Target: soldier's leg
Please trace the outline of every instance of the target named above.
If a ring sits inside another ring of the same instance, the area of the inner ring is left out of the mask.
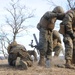
[[[47,48],[47,38],[46,40],[47,35],[47,31],[42,28],[41,27],[39,38],[39,47],[40,55],[40,59],[38,64],[41,66],[45,66],[45,56]]]
[[[75,37],[73,40],[73,53],[72,64],[74,64],[75,66]],[[75,30],[74,33],[75,35]]]
[[[17,68],[26,69],[24,70],[28,69],[27,62],[23,60],[19,57],[18,56],[15,62],[16,69]]]
[[[66,36],[64,39],[65,49],[65,57],[66,61],[65,66],[67,68],[71,68],[71,69],[75,67],[72,65],[72,61],[73,49],[73,43],[71,38],[67,35]]]
[[[24,52],[20,52],[19,55],[24,62],[26,62],[28,67],[31,67],[33,65],[33,61],[31,57],[27,51],[22,51]]]
[[[56,44],[58,45],[52,50],[56,53],[54,53],[54,57],[58,57],[63,47],[62,47],[61,43]]]
[[[30,55],[26,52],[24,53],[25,55],[23,58],[23,59],[27,64],[28,67],[31,67],[33,65],[33,61]]]
[[[49,31],[48,33],[48,37],[47,46],[46,58],[49,59],[52,57],[53,47],[53,43],[52,32]]]
[[[48,35],[47,47],[46,58],[46,67],[48,68],[52,66],[52,57],[53,45],[52,32],[49,32]]]
[[[75,39],[73,39],[73,55],[72,60],[72,64],[75,64]]]

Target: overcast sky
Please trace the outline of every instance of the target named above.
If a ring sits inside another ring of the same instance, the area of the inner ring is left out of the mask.
[[[29,44],[33,38],[34,41],[33,34],[34,33],[35,33],[38,39],[39,37],[39,32],[36,27],[36,26],[43,14],[47,11],[51,11],[54,7],[50,7],[52,6],[46,1],[48,0],[20,0],[21,4],[25,5],[31,9],[36,9],[34,15],[35,13],[35,17],[29,20],[28,23],[29,25],[33,25],[35,27],[31,29],[30,30],[30,34],[28,35],[26,35],[22,37],[18,38],[18,40],[17,41],[22,44],[28,49],[32,48],[28,46],[30,45]],[[0,24],[4,23],[5,19],[4,20],[4,16],[6,13],[5,7],[7,7],[10,1],[11,0],[0,0]],[[66,12],[66,0],[53,0],[53,3],[54,1],[56,5],[61,6],[63,7]],[[57,30],[59,29],[58,27]],[[56,28],[55,27],[55,29],[56,29]]]

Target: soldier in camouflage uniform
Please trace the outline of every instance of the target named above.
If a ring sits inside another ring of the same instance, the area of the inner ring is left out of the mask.
[[[33,50],[27,50],[27,51],[31,57],[33,54],[34,58],[34,61],[37,61],[37,55],[35,51]]]
[[[54,57],[58,57],[59,55],[61,50],[63,50],[63,48],[60,36],[58,31],[57,30],[53,30],[53,50],[55,53],[54,52]]]
[[[8,61],[9,65],[19,67],[17,68],[22,67],[24,69],[26,69],[31,66],[32,66],[32,60],[30,56],[26,50],[26,48],[22,45],[16,43],[16,41],[13,42],[9,45],[7,49],[8,51],[9,56],[8,57]]]
[[[55,23],[57,19],[62,20],[64,16],[64,12],[62,7],[58,6],[57,7],[56,6],[52,12],[50,11],[49,11],[44,14],[40,20],[40,21],[37,26],[38,30],[40,31],[39,38],[39,47],[40,55],[40,59],[38,64],[41,66],[45,66],[45,59],[44,59],[46,55],[46,60],[50,60],[50,58],[52,55],[53,47],[52,34],[52,30],[54,29]]]
[[[64,28],[65,34],[63,34],[64,39],[63,39],[65,46],[65,61],[66,59],[65,67],[68,68],[75,68],[73,65],[74,63],[75,65],[75,46],[74,48],[75,44],[75,9],[74,8],[70,10],[66,13],[66,14],[62,22],[61,21],[61,25],[64,25]]]

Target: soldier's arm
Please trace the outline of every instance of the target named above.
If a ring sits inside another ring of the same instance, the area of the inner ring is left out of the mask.
[[[57,13],[57,19],[59,20],[63,20],[65,16],[65,13]]]
[[[66,26],[66,31],[68,34],[73,33],[72,26],[73,14],[74,13],[70,12],[66,14],[64,19],[63,20],[62,24]]]
[[[42,16],[46,19],[49,20],[50,18],[57,17],[57,14],[49,11],[47,12]]]

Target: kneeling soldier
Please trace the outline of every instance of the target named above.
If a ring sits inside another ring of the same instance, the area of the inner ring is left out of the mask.
[[[32,66],[33,61],[30,56],[26,50],[26,48],[22,45],[16,43],[18,42],[14,41],[8,46],[7,50],[8,50],[9,57],[8,55],[8,61],[9,65],[14,66],[19,68],[20,67],[24,68],[22,69],[27,69],[27,68]]]

